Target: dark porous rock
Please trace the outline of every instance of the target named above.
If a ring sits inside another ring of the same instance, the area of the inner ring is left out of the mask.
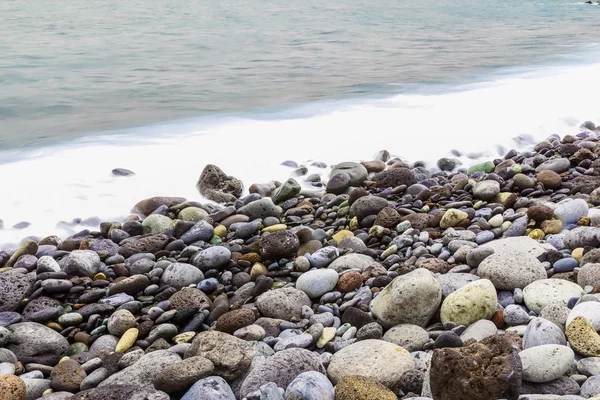
[[[178,311],[175,317],[175,321],[183,321],[190,318],[199,311],[211,308],[212,303],[208,296],[198,289],[186,287],[175,293],[169,298],[171,309]]]
[[[181,361],[181,356],[167,350],[158,350],[146,354],[132,365],[114,374],[99,384],[99,387],[114,385],[135,385],[139,387],[146,387],[151,386],[155,378],[161,374],[168,366]]]
[[[347,323],[359,329],[368,324],[375,322],[373,317],[368,313],[355,307],[348,307],[342,315],[341,322],[343,323]]]
[[[170,207],[174,205],[182,203],[186,201],[184,198],[176,197],[170,197],[158,196],[146,199],[145,199],[137,203],[134,207],[133,212],[145,216],[152,214],[156,209],[164,205],[165,206]]]
[[[57,309],[58,313],[62,312],[63,306],[61,302],[55,299],[49,297],[41,296],[29,302],[22,312],[23,319],[26,321],[31,321],[33,316],[39,312],[44,311],[48,309]]]
[[[368,176],[368,172],[366,168],[362,165],[358,163],[352,162],[342,162],[333,167],[329,177],[332,177],[338,173],[343,172],[347,174],[350,178],[350,186],[359,186],[366,180]]]
[[[536,205],[531,207],[527,210],[527,214],[529,218],[537,222],[541,222],[547,220],[553,219],[553,210],[549,207],[545,205]]]
[[[390,207],[385,207],[378,213],[375,221],[375,225],[379,225],[388,228],[394,228],[401,222],[402,216],[394,208]]]
[[[517,351],[513,348],[511,340],[504,335],[497,335],[466,347],[456,349],[452,348],[435,349],[431,362],[430,379],[431,391],[435,399],[444,400],[462,400],[467,392],[470,399],[496,399],[501,398],[509,400],[517,400],[521,390],[522,365]]]
[[[8,328],[11,332],[11,340],[7,348],[12,351],[23,364],[33,363],[54,366],[66,352],[69,345],[68,341],[59,333],[43,325],[33,322],[24,322],[9,326]]]
[[[18,272],[9,271],[8,272],[0,273],[0,312],[11,311],[16,311],[20,308],[22,300],[31,293],[35,279],[35,275],[16,273]]]
[[[141,388],[137,386],[124,384],[126,385],[109,385],[80,392],[72,396],[69,400],[150,400],[169,400],[169,396],[163,392],[157,391],[149,387]]]
[[[206,331],[198,334],[193,340],[191,345],[185,354],[185,358],[196,356],[201,356],[206,358],[214,363],[214,374],[220,376],[229,381],[243,376],[250,366],[254,352],[252,345],[245,341],[236,337],[222,332],[214,331]]]
[[[298,237],[293,232],[286,230],[277,232],[262,236],[259,243],[261,256],[265,259],[272,260],[277,260],[283,258],[290,258],[294,256],[298,250],[300,243]]]
[[[402,220],[410,222],[411,226],[416,229],[421,230],[421,231],[431,226],[431,223],[434,217],[432,215],[424,213],[417,213],[411,214],[405,216]]]
[[[150,285],[150,280],[144,275],[136,275],[123,279],[115,283],[110,286],[108,292],[109,296],[121,293],[125,293],[131,295],[135,295],[142,291]]]
[[[523,381],[521,392],[522,395],[529,394],[552,395],[564,396],[569,395],[576,395],[580,393],[580,386],[573,378],[564,376],[552,381],[541,383],[536,383],[525,381]]]
[[[444,274],[448,272],[453,266],[447,262],[441,259],[435,258],[428,258],[419,261],[415,264],[417,268],[424,268],[432,272]]]
[[[200,193],[201,194],[210,200],[221,203],[226,202],[234,202],[242,195],[243,187],[243,183],[238,179],[227,175],[218,167],[211,164],[207,164],[201,174],[196,186]]]
[[[457,348],[463,346],[463,342],[459,336],[455,333],[451,331],[442,332],[435,340],[434,348],[438,349],[445,348]]]
[[[355,216],[360,220],[361,220],[369,216],[375,216],[382,210],[386,207],[388,207],[388,201],[380,197],[370,196],[364,196],[359,198],[351,205],[350,210],[350,215]]]
[[[229,334],[233,334],[237,330],[241,328],[245,327],[254,323],[255,319],[255,315],[253,311],[249,309],[238,309],[227,312],[219,317],[216,323],[215,329],[219,331],[224,332]]]
[[[268,382],[274,382],[279,387],[286,388],[300,373],[311,371],[315,371],[324,374],[325,370],[317,355],[307,349],[293,348],[278,352],[253,368],[244,380],[240,390],[241,397],[244,397],[258,389]]]
[[[393,188],[401,185],[405,185],[409,186],[413,184],[418,183],[414,173],[411,169],[405,168],[390,168],[390,169],[380,172],[375,175],[372,180],[376,183],[378,188],[386,188],[391,187]]]
[[[82,367],[76,361],[69,359],[60,363],[53,369],[50,377],[51,379],[51,386],[54,391],[66,391],[74,393],[79,391],[81,382],[88,376]]]
[[[164,369],[160,375],[155,379],[154,384],[155,388],[163,391],[167,393],[180,393],[189,388],[200,379],[204,378],[212,374],[214,370],[214,366],[212,362],[206,358],[198,356],[194,356],[170,365]]]
[[[164,234],[157,234],[155,235],[147,235],[129,238],[122,241],[119,248],[119,254],[126,258],[128,258],[135,254],[142,253],[154,253],[165,248],[169,241],[169,237]]]

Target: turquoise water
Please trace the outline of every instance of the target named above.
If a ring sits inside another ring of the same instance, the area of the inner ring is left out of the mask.
[[[515,69],[562,62],[594,46],[600,7],[562,0],[533,1],[513,0],[439,0],[403,1],[399,0],[259,1],[222,0],[217,2],[158,0],[131,1],[111,0],[71,0],[65,3],[48,0],[2,0],[0,8],[0,150],[34,145],[40,146],[93,133],[194,117],[268,110],[284,110],[291,106],[337,99],[349,99],[433,91]]]

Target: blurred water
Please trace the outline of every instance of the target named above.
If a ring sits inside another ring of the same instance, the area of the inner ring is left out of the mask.
[[[468,81],[474,76],[533,64],[561,62],[560,56],[575,53],[594,42],[600,8],[563,0],[532,1],[452,0],[343,0],[290,2],[279,0],[265,2],[230,0],[211,2],[172,0],[71,0],[65,3],[48,0],[2,0],[0,8],[0,149],[46,144],[95,132],[191,117],[255,110],[279,109],[308,102],[432,90],[431,84],[453,85]]]

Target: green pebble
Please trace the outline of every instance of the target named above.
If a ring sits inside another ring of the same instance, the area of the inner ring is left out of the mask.
[[[342,325],[336,330],[336,335],[340,336],[344,334],[347,330],[351,328],[352,325],[348,323],[346,323]]]
[[[59,324],[65,327],[77,325],[83,322],[83,317],[81,314],[77,313],[65,313],[67,314],[62,314],[58,319]]]
[[[397,232],[402,233],[406,231],[407,229],[411,228],[411,225],[409,221],[402,221],[404,222],[400,222],[396,227]]]
[[[222,240],[219,236],[215,235],[214,234],[210,241],[211,244],[217,245],[221,243],[222,243]]]
[[[494,171],[495,170],[495,166],[493,162],[489,161],[487,162],[470,167],[467,171],[467,174],[470,175],[475,173],[481,171],[488,173],[490,173]]]
[[[338,215],[343,216],[348,215],[350,207],[348,206],[343,206],[345,207],[340,207],[337,212]]]
[[[383,260],[384,260],[389,256],[397,252],[398,250],[398,249],[397,245],[393,245],[389,247],[380,255],[380,259]]]
[[[91,331],[90,335],[99,335],[107,331],[107,327],[104,325],[102,325]]]
[[[86,352],[89,350],[88,346],[83,343],[77,342],[76,342],[68,346],[66,353],[67,356],[72,356],[77,354]]]

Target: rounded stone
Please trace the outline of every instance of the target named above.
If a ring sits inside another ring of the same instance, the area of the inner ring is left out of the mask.
[[[6,374],[8,375],[0,375],[0,391],[3,400],[22,400],[26,399],[26,386],[23,380],[16,376]]]
[[[180,400],[235,400],[236,398],[229,385],[223,378],[216,376],[212,376],[198,380],[185,394]]]
[[[221,246],[216,246],[205,249],[192,257],[191,263],[195,266],[199,268],[204,271],[215,268],[218,269],[223,267],[227,265],[231,259],[231,252],[228,248]]]
[[[590,286],[595,287],[600,285],[600,264],[592,263],[587,263],[579,269],[577,276],[577,283],[582,287]]]
[[[249,309],[245,309],[241,309],[233,310],[225,313],[218,318],[216,324],[215,328],[216,330],[230,334],[232,334],[239,329],[253,324],[256,319],[255,315],[253,311]]]
[[[256,305],[262,316],[272,318],[286,320],[300,320],[302,313],[302,306],[306,305],[310,307],[312,304],[307,294],[300,290],[293,288],[282,288],[268,291],[260,295],[256,300]]]
[[[388,201],[380,197],[374,196],[364,196],[357,199],[350,207],[350,216],[354,217],[355,215],[359,221],[371,215],[375,216],[383,209],[389,205]]]
[[[409,352],[403,348],[391,343],[381,340],[371,339],[357,342],[345,347],[334,354],[328,366],[327,373],[332,382],[336,384],[346,376],[358,375],[370,378],[389,388],[395,388],[399,386],[401,375],[416,366]]]
[[[568,326],[576,317],[580,316],[586,318],[590,322],[595,331],[600,331],[600,302],[594,301],[586,301],[575,305],[569,314],[566,321],[566,326]]]
[[[579,354],[585,357],[596,357],[600,356],[600,338],[588,320],[584,317],[578,316],[573,319],[566,329],[565,334],[572,349]]]
[[[203,209],[198,207],[186,207],[179,212],[177,218],[181,220],[188,221],[198,222],[207,218],[209,214]]]
[[[14,324],[8,327],[11,332],[11,343],[6,347],[16,355],[23,364],[34,363],[53,366],[63,357],[69,345],[68,341],[59,333],[43,325],[33,322],[25,322]]]
[[[372,259],[370,256],[362,254],[347,254],[338,258],[331,263],[328,268],[333,270],[339,273],[350,269],[355,269],[361,272],[371,265],[380,265]]]
[[[214,370],[214,363],[208,359],[201,356],[193,356],[167,366],[154,381],[154,385],[156,389],[161,390],[167,393],[180,393],[191,387],[196,382],[201,379],[211,375]]]
[[[136,326],[136,318],[130,311],[123,309],[114,312],[109,318],[107,326],[108,330],[111,334],[119,337],[123,335],[127,330]]]
[[[296,282],[296,289],[303,291],[311,298],[319,298],[324,294],[334,289],[338,281],[338,273],[331,269],[316,269],[305,272],[301,275]]]
[[[373,379],[363,376],[354,375],[356,376],[346,376],[339,381],[335,389],[336,400],[398,400],[396,394],[385,386]]]
[[[77,276],[93,277],[99,270],[101,263],[100,257],[98,255],[95,251],[87,250],[74,250],[69,255],[63,267],[63,271],[70,275]]]
[[[486,180],[484,181],[476,182],[473,188],[473,194],[475,198],[481,200],[486,201],[490,201],[494,199],[500,192],[500,186],[499,182],[492,180]]]
[[[550,344],[563,345],[567,344],[566,338],[561,328],[553,322],[541,317],[536,317],[530,321],[525,330],[522,343],[524,349]]]
[[[442,299],[442,291],[439,283],[428,270],[421,268],[404,275],[398,276],[383,289],[373,300],[371,304],[371,311],[383,325],[392,326],[406,323],[421,326],[425,326],[437,310]]]
[[[468,326],[460,336],[461,340],[464,342],[470,339],[475,339],[473,340],[479,341],[495,335],[499,332],[496,326],[492,321],[483,319],[478,321],[477,321]]]
[[[465,212],[457,209],[450,209],[446,210],[439,224],[440,228],[444,229],[457,226],[463,221],[467,219],[469,215]]]
[[[142,223],[142,234],[157,234],[167,232],[171,228],[173,224],[173,220],[165,215],[157,214],[152,214],[145,218]]]
[[[294,256],[298,250],[300,243],[298,237],[293,232],[286,230],[263,235],[259,242],[261,256],[265,259],[270,260],[277,260],[283,258],[290,258]]]
[[[88,376],[82,367],[75,360],[70,359],[61,362],[53,369],[50,377],[51,379],[51,386],[56,391],[66,391],[74,393],[79,391],[81,382]]]
[[[344,193],[351,185],[351,178],[349,174],[343,171],[341,171],[331,176],[331,177],[327,183],[326,189],[327,193],[340,194]]]
[[[522,376],[524,380],[538,383],[551,381],[557,379],[565,374],[570,369],[574,362],[574,352],[568,347],[563,345],[547,344],[526,349],[518,353],[522,363]]]
[[[544,185],[545,188],[550,189],[559,189],[562,185],[562,180],[559,174],[553,171],[547,170],[543,170],[537,174],[537,180]]]
[[[286,400],[335,400],[334,387],[324,374],[314,371],[310,371],[299,374],[287,387],[284,396]]]
[[[204,279],[202,271],[193,265],[185,263],[177,263],[179,262],[170,264],[165,270],[161,278],[161,283],[164,285],[168,285],[178,289],[198,283]]]
[[[588,214],[588,205],[585,200],[581,199],[574,199],[568,201],[560,202],[554,210],[554,216],[559,219],[565,224],[572,224],[577,223],[578,220]]]
[[[470,283],[448,295],[442,304],[440,311],[440,318],[443,323],[449,322],[453,322],[459,325],[463,325],[467,326],[481,319],[490,319],[495,311],[497,302],[497,293],[492,282],[486,279],[481,279]]]
[[[418,182],[417,181],[415,174],[411,169],[407,168],[391,168],[384,171],[378,173],[374,175],[372,179],[377,185],[377,187],[385,189],[390,187],[393,188],[402,185],[410,186]]]
[[[523,288],[533,282],[547,278],[546,270],[539,260],[531,255],[523,254],[496,253],[484,259],[478,266],[477,272],[480,278],[487,279],[491,281],[496,289],[503,290],[513,290],[516,288]]]
[[[383,340],[400,346],[410,352],[418,351],[422,350],[424,344],[429,341],[429,336],[426,330],[419,326],[410,324],[400,324],[389,329],[382,337]]]
[[[578,285],[572,282],[561,279],[542,279],[531,283],[523,289],[523,293],[524,301],[529,310],[533,311],[538,315],[544,307],[554,304],[564,306],[568,304],[569,299],[575,297],[579,298],[584,294],[583,289]]]

